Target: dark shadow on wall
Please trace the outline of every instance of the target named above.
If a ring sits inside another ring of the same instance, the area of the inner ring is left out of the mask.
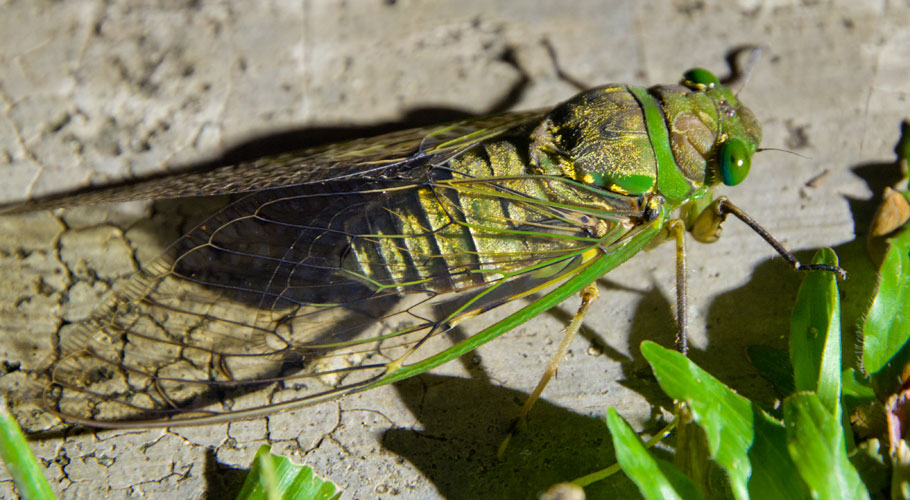
[[[496,459],[497,450],[527,394],[476,380],[430,374],[419,376],[396,385],[403,401],[417,417],[421,425],[420,430],[400,428],[388,430],[383,437],[383,446],[406,459],[423,472],[439,490],[445,499],[501,498],[532,499],[554,484],[574,479],[615,464],[611,437],[603,419],[584,416],[541,400],[536,404],[524,429],[513,437],[502,460]],[[586,488],[588,498],[626,498],[639,496],[634,484],[621,473]]]

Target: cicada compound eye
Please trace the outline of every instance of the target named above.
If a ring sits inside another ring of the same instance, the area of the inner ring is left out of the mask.
[[[729,140],[723,144],[720,153],[719,163],[722,180],[725,185],[734,186],[742,182],[748,175],[751,165],[751,158],[747,147],[744,141],[735,138]]]
[[[703,68],[693,68],[684,73],[682,83],[685,86],[693,90],[699,91],[703,91],[707,89],[711,89],[719,85],[720,83],[719,79],[711,72]]]

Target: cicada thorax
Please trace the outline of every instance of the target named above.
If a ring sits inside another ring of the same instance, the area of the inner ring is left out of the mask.
[[[715,173],[721,149],[729,138],[741,138],[750,156],[760,140],[760,126],[749,109],[739,104],[728,88],[722,86],[710,87],[663,86],[646,89],[624,85],[609,85],[584,92],[554,109],[534,132],[537,149],[533,155],[543,171],[561,173],[569,178],[619,194],[640,195],[659,193],[676,207],[721,180]]]
[[[655,186],[658,172],[657,162],[640,104],[625,85],[610,85],[589,90],[580,94],[554,109],[534,131],[535,149],[533,153],[535,161],[543,172],[558,173],[582,183],[599,186],[607,190],[624,194],[638,195],[651,191]]]

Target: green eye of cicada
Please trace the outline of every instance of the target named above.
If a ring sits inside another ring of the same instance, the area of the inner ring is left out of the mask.
[[[729,139],[722,147],[719,160],[721,177],[724,184],[730,186],[737,185],[745,179],[749,172],[751,164],[751,159],[747,148],[743,140],[737,139]]]
[[[707,70],[702,68],[694,68],[684,73],[682,84],[687,87],[693,90],[701,90],[710,89],[720,84],[719,80],[714,74]]]

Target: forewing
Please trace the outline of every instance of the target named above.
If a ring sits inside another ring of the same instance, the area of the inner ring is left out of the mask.
[[[162,199],[244,193],[277,187],[325,182],[337,179],[376,178],[387,176],[399,169],[409,169],[412,162],[442,164],[449,158],[481,141],[514,131],[540,120],[545,113],[540,111],[508,113],[459,121],[444,125],[411,129],[368,138],[275,155],[200,172],[179,173],[110,187],[95,188],[18,203],[0,206],[0,214],[105,203],[152,199]]]
[[[42,407],[68,420],[97,426],[168,425],[247,417],[287,407],[308,404],[360,389],[386,374],[391,363],[420,361],[449,346],[441,334],[460,324],[469,334],[489,319],[484,312],[553,285],[635,233],[643,218],[639,198],[614,195],[558,177],[516,175],[477,177],[454,167],[487,139],[518,131],[524,134],[537,117],[525,113],[435,128],[418,140],[416,132],[330,147],[295,161],[292,175],[289,161],[272,173],[287,176],[275,187],[249,192],[176,241],[167,252],[116,288],[86,321],[62,328],[46,372],[38,374],[34,395]],[[235,188],[213,182],[210,193],[243,191],[259,184],[234,178]],[[264,182],[273,178],[250,174]]]

